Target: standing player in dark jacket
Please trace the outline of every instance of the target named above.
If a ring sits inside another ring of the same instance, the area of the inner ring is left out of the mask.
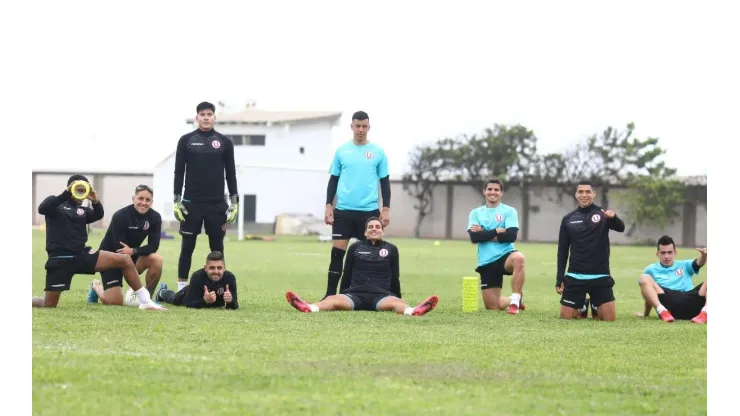
[[[210,250],[223,252],[227,224],[232,223],[236,218],[239,200],[237,186],[233,142],[227,137],[214,130],[215,116],[215,106],[207,101],[197,105],[197,115],[198,129],[181,137],[176,150],[174,180],[174,214],[180,225],[182,240],[178,266],[178,291],[186,286],[197,237],[203,227],[209,239]],[[230,206],[224,198],[224,181],[228,186]]]
[[[151,300],[149,293],[142,285],[134,264],[128,255],[101,250],[95,250],[86,245],[88,236],[87,225],[103,219],[104,213],[102,205],[86,177],[79,175],[74,175],[69,178],[66,189],[58,196],[49,196],[39,205],[38,212],[45,216],[46,228],[46,250],[49,257],[46,263],[46,277],[45,298],[32,298],[32,307],[56,307],[62,291],[69,290],[72,278],[76,274],[90,274],[111,269],[122,269],[122,273],[131,288],[136,291],[140,299],[140,309],[163,309]],[[82,206],[83,199],[76,198],[73,189],[77,187],[77,181],[85,182],[90,190],[87,197],[92,203],[92,208]]]
[[[189,285],[177,292],[169,290],[164,283],[157,296],[157,300],[175,305],[198,309],[203,308],[213,308],[238,309],[237,282],[234,274],[226,269],[223,253],[213,252],[207,256],[204,268],[194,272],[190,279]]]
[[[99,250],[121,253],[131,257],[139,275],[146,270],[146,288],[152,296],[162,274],[163,260],[162,256],[157,253],[160,244],[162,219],[160,214],[151,208],[153,197],[153,191],[148,185],[140,185],[135,188],[135,193],[132,199],[132,204],[118,210],[112,217],[107,231],[100,245]],[[93,280],[87,299],[87,303],[97,303],[99,298],[103,304],[112,305],[123,305],[123,295],[121,289],[123,282],[123,275],[121,269],[110,269],[101,272],[101,280]],[[146,238],[147,245],[141,246]]]
[[[393,311],[399,314],[414,316],[421,316],[435,308],[438,301],[438,296],[431,296],[414,308],[405,303],[401,298],[399,263],[399,255],[397,246],[382,240],[383,230],[381,220],[372,216],[366,223],[365,240],[356,242],[349,247],[344,268],[343,286],[341,294],[329,296],[315,304],[308,304],[291,291],[286,293],[286,300],[296,309],[305,313],[324,311],[344,311],[351,310],[374,311]]]
[[[586,294],[589,293],[594,317],[604,320],[612,321],[616,319],[615,298],[613,292],[614,281],[610,274],[610,251],[609,230],[624,232],[625,223],[610,209],[605,210],[593,203],[595,194],[590,183],[583,181],[578,184],[575,196],[579,207],[564,217],[561,223],[558,244],[556,290],[561,296],[561,318],[568,319],[578,318],[586,304]],[[568,267],[566,274],[566,262]]]

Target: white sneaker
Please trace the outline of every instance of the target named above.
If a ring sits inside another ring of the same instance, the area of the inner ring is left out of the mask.
[[[139,309],[144,310],[161,310],[165,311],[168,309],[163,307],[152,301],[151,302],[145,303],[140,303],[139,305]]]

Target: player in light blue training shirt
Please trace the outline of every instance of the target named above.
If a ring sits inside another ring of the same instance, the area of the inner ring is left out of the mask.
[[[342,277],[341,290],[348,288],[350,280],[342,278],[343,261],[350,239],[355,238],[361,241],[365,240],[366,221],[372,217],[379,217],[384,228],[389,224],[391,194],[390,189],[388,162],[384,151],[380,146],[368,142],[367,135],[370,128],[369,117],[363,110],[353,114],[351,127],[353,132],[353,140],[339,147],[336,151],[329,171],[330,177],[328,184],[325,213],[325,223],[332,225],[333,245],[331,254],[325,298],[336,294],[338,283]],[[382,212],[379,208],[378,187],[382,198]],[[336,207],[333,206],[336,196]]]
[[[707,262],[707,248],[696,248],[700,252],[699,257],[693,260],[675,260],[677,252],[674,240],[668,236],[662,236],[657,243],[657,256],[659,261],[647,266],[639,280],[642,295],[645,300],[645,313],[635,315],[648,317],[653,307],[661,319],[666,322],[671,322],[675,319],[690,320],[696,323],[705,324],[707,320],[706,298],[707,292],[706,281],[694,287],[693,278]]]
[[[486,204],[470,211],[468,230],[471,242],[478,245],[477,250],[477,265],[476,272],[480,273],[481,282],[480,286],[484,303],[487,309],[498,310],[508,309],[508,314],[518,314],[520,309],[524,310],[525,306],[521,301],[523,287],[525,278],[524,263],[524,255],[516,250],[514,245],[519,229],[518,214],[516,209],[501,202],[503,194],[503,185],[500,179],[491,179],[485,183],[483,191],[486,200]],[[504,275],[512,276],[512,294],[510,298],[501,297],[501,292]]]

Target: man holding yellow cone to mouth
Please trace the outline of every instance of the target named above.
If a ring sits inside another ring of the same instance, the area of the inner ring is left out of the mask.
[[[70,290],[71,280],[75,274],[94,274],[101,271],[116,268],[122,269],[124,277],[132,288],[139,294],[141,301],[140,309],[164,309],[151,300],[149,293],[142,285],[134,264],[129,256],[123,254],[97,250],[87,246],[87,225],[98,221],[104,217],[104,209],[96,193],[84,175],[72,175],[67,182],[67,188],[59,195],[46,197],[38,207],[38,213],[45,216],[46,230],[46,250],[49,257],[45,265],[46,275],[45,298],[32,297],[32,307],[56,308],[62,291]],[[83,199],[89,199],[93,207],[82,207]]]

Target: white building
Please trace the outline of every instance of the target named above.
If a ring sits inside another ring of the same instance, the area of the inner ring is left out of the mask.
[[[216,115],[216,131],[228,136],[234,142],[238,189],[240,196],[240,209],[243,213],[245,222],[273,223],[276,216],[284,213],[309,214],[322,218],[329,167],[333,157],[332,130],[340,120],[341,112],[317,112],[269,111],[253,108],[247,108],[238,112]],[[174,152],[155,167],[153,188],[162,196],[154,198],[154,208],[162,214],[164,221],[174,221],[172,202],[175,156]],[[198,127],[193,119],[188,119],[194,130]]]

